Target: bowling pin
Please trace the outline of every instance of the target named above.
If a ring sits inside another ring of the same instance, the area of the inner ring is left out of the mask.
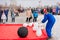
[[[24,23],[23,26],[26,27],[29,25],[26,23]]]
[[[34,24],[33,31],[36,31],[38,28],[38,23],[36,22],[32,23]]]
[[[42,34],[41,27],[38,27],[38,28],[36,32],[36,36],[41,36]]]
[[[33,24],[33,23],[34,22],[28,24],[31,28]]]

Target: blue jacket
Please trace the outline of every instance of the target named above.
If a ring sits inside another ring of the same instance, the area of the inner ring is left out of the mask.
[[[48,23],[50,23],[50,24],[54,22],[55,22],[55,17],[50,13],[44,15],[44,20],[43,18],[42,23],[45,23],[48,19]]]
[[[38,12],[36,11],[33,12],[33,17],[38,17]]]
[[[55,24],[55,20],[54,16],[50,13],[44,15],[44,20],[43,18],[42,23],[44,23],[48,20],[47,24],[46,25],[46,30],[48,37],[51,37],[51,30],[54,24]]]
[[[5,15],[7,16],[9,11],[8,9],[6,10],[4,10]]]
[[[60,10],[60,9],[57,5],[56,10],[57,15],[58,14],[58,10]]]

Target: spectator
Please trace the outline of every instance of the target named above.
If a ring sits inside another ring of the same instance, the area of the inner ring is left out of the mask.
[[[3,11],[1,7],[0,8],[0,24],[2,22],[1,18]]]
[[[31,9],[32,13],[34,12],[34,8]]]
[[[59,14],[60,6],[59,2],[58,5],[56,7],[56,13]]]
[[[26,12],[26,17],[27,15],[26,22],[30,22],[30,21],[32,18],[32,13],[31,8],[28,8]]]
[[[19,16],[19,13],[17,9],[14,9],[14,11],[16,15],[14,16]]]
[[[52,10],[53,15],[56,14],[56,9],[55,6]]]
[[[4,12],[6,16],[6,23],[8,20],[8,15],[9,9],[7,8],[5,8]]]
[[[14,9],[11,9],[11,14],[12,22],[15,22],[15,14]]]
[[[52,13],[52,7],[50,7],[50,13]]]
[[[50,7],[47,6],[47,11],[50,12]]]
[[[36,22],[38,17],[38,13],[39,12],[35,11],[33,13],[33,19],[34,17],[33,22]]]
[[[44,11],[43,7],[41,10],[41,14],[44,14],[43,9]]]
[[[37,10],[40,15],[41,11],[41,10],[38,6]]]
[[[3,20],[3,24],[5,24],[6,20],[6,17],[4,11],[1,18]]]

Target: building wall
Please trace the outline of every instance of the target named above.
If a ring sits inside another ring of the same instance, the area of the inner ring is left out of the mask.
[[[13,0],[16,4],[18,7],[20,5],[24,7],[34,7],[47,5],[56,5],[58,1],[59,3],[60,1],[60,0],[15,0],[16,1]],[[12,4],[11,0],[0,0],[0,4],[5,5],[7,2],[7,5],[10,5],[11,2]],[[38,2],[40,1],[40,3]]]

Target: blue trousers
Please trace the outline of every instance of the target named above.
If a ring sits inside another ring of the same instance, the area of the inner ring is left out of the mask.
[[[52,33],[52,28],[55,22],[51,23],[50,21],[50,23],[48,22],[46,26],[46,30],[48,37],[51,37],[52,36],[51,31]]]

